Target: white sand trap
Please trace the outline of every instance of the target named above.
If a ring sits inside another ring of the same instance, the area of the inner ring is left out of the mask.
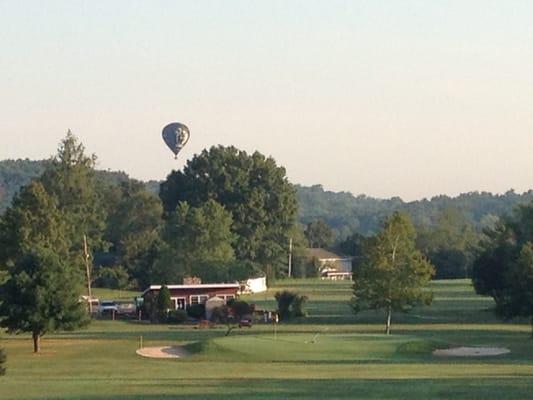
[[[437,356],[460,357],[473,357],[496,356],[510,353],[510,350],[506,348],[492,347],[455,347],[457,348],[442,349],[438,349],[433,352],[433,355]]]
[[[173,359],[186,357],[191,354],[181,346],[163,346],[161,347],[145,347],[136,351],[137,354],[141,356],[150,358],[169,359]]]

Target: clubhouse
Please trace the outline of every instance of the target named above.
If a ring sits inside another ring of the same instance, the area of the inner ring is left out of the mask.
[[[166,285],[169,290],[173,309],[186,309],[188,305],[199,304],[204,304],[209,298],[216,297],[220,298],[226,301],[236,298],[241,286],[239,283],[218,283],[216,284],[194,284],[172,285]],[[156,297],[162,286],[163,285],[152,285],[144,291],[141,296],[145,299],[152,296]]]

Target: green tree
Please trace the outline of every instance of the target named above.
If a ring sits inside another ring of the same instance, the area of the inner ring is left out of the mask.
[[[127,290],[133,287],[130,277],[127,270],[123,266],[119,265],[114,265],[110,267],[98,267],[93,275],[94,281],[95,287]]]
[[[198,207],[209,199],[215,200],[231,213],[233,218],[232,232],[237,235],[233,245],[237,259],[254,261],[260,265],[269,276],[279,275],[282,269],[286,269],[287,261],[287,245],[289,241],[289,232],[295,221],[297,206],[294,188],[287,179],[285,169],[276,165],[275,159],[267,158],[258,152],[250,155],[233,147],[218,146],[204,151],[188,162],[183,171],[173,171],[161,186],[160,195],[165,210],[168,214],[174,211],[179,202],[186,201],[191,207]]]
[[[310,276],[308,269],[309,258],[308,255],[308,243],[302,225],[297,223],[291,229],[289,234],[292,240],[291,276],[297,278],[304,278]]]
[[[480,238],[466,217],[457,208],[447,207],[438,214],[435,226],[419,230],[417,241],[417,247],[427,255],[429,259],[436,269],[436,278],[463,278],[469,276],[476,248]]]
[[[493,230],[486,231],[487,239],[483,241],[482,245],[473,267],[472,280],[477,293],[492,296],[496,304],[496,312],[506,319],[517,317],[529,317],[531,325],[531,334],[533,338],[533,202],[528,205],[519,206],[512,215],[502,218]]]
[[[159,237],[159,229],[162,224],[162,216],[163,212],[160,199],[155,195],[147,191],[142,183],[134,181],[121,182],[118,186],[107,186],[104,191],[104,195],[108,217],[106,223],[105,240],[111,244],[110,251],[115,260],[115,264],[124,266],[130,277],[137,282],[137,286],[141,286],[144,282],[146,265],[153,263],[154,258],[148,259],[151,253],[151,249]]]
[[[159,291],[156,298],[156,302],[158,317],[160,321],[165,321],[168,312],[172,305],[171,296],[170,292],[167,286],[163,285]]]
[[[277,302],[277,311],[279,315],[281,320],[287,320],[291,319],[295,317],[302,317],[306,315],[304,308],[305,302],[309,299],[304,295],[300,295],[292,291],[284,290],[275,294],[275,298]]]
[[[433,295],[425,289],[434,273],[434,268],[415,247],[416,232],[407,214],[395,213],[385,221],[383,230],[367,245],[365,261],[354,271],[354,284],[352,306],[355,313],[369,309],[376,310],[381,309],[386,311],[386,334],[390,334],[392,311],[406,312],[412,306],[420,304],[430,304]]]
[[[192,207],[184,202],[179,203],[174,213],[167,219],[163,236],[169,248],[170,255],[166,255],[168,261],[173,263],[185,275],[198,275],[202,278],[209,278],[209,268],[226,265],[234,260],[234,252],[232,246],[235,237],[231,230],[233,220],[230,213],[214,200],[209,200],[197,207]]]
[[[37,181],[32,181],[16,195],[12,204],[6,211],[0,220],[0,268],[7,269],[13,266],[16,261],[29,251],[37,246],[51,248],[63,257],[68,257],[70,244],[66,237],[66,227],[64,219],[58,207],[56,198],[48,194],[42,184]]]
[[[339,248],[343,254],[349,255],[355,257],[362,257],[363,255],[365,246],[368,238],[356,232],[355,232],[339,243]]]
[[[0,161],[0,215],[9,207],[14,196],[19,192],[20,188],[27,185],[30,181],[39,177],[42,173],[45,166],[45,162],[26,159],[10,160],[9,159]]]
[[[0,286],[0,317],[0,326],[5,327],[10,333],[31,332],[34,345],[34,352],[40,352],[40,339],[44,334],[58,330],[70,330],[80,327],[88,322],[87,314],[82,304],[78,302],[80,288],[75,275],[62,257],[50,250],[40,248],[27,253],[16,262],[7,281]]]
[[[83,266],[82,262],[83,236],[87,235],[89,243],[92,249],[99,249],[104,247],[103,236],[106,215],[101,196],[101,189],[95,176],[94,168],[96,160],[96,155],[87,156],[83,145],[69,130],[66,136],[61,142],[56,156],[49,161],[42,175],[39,179],[48,194],[56,199],[58,208],[65,222],[68,237],[71,244],[71,251],[70,263],[77,269],[81,271]]]
[[[506,274],[505,281],[507,286],[503,297],[504,301],[498,305],[501,313],[505,318],[522,317],[526,317],[530,319],[531,333],[533,339],[533,240],[522,245],[516,261],[510,265],[509,271]]]
[[[307,224],[305,232],[306,237],[310,248],[324,248],[330,246],[333,242],[334,235],[332,230],[322,219],[318,219]]]

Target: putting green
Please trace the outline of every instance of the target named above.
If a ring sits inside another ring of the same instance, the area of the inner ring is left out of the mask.
[[[266,361],[300,361],[311,362],[366,361],[375,361],[404,356],[408,353],[397,351],[403,348],[406,343],[425,343],[425,341],[408,336],[391,336],[372,334],[334,334],[320,333],[298,334],[272,334],[233,336],[213,339],[204,346],[201,352],[210,357],[226,357],[242,359],[260,359]],[[432,350],[432,346],[423,346],[429,355]]]

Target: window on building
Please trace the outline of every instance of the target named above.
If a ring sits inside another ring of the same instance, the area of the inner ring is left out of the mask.
[[[171,300],[173,309],[185,309],[185,297],[178,297],[176,298],[172,297]]]
[[[209,296],[207,295],[191,295],[190,298],[190,303],[191,305],[196,304],[203,304],[208,300]]]

